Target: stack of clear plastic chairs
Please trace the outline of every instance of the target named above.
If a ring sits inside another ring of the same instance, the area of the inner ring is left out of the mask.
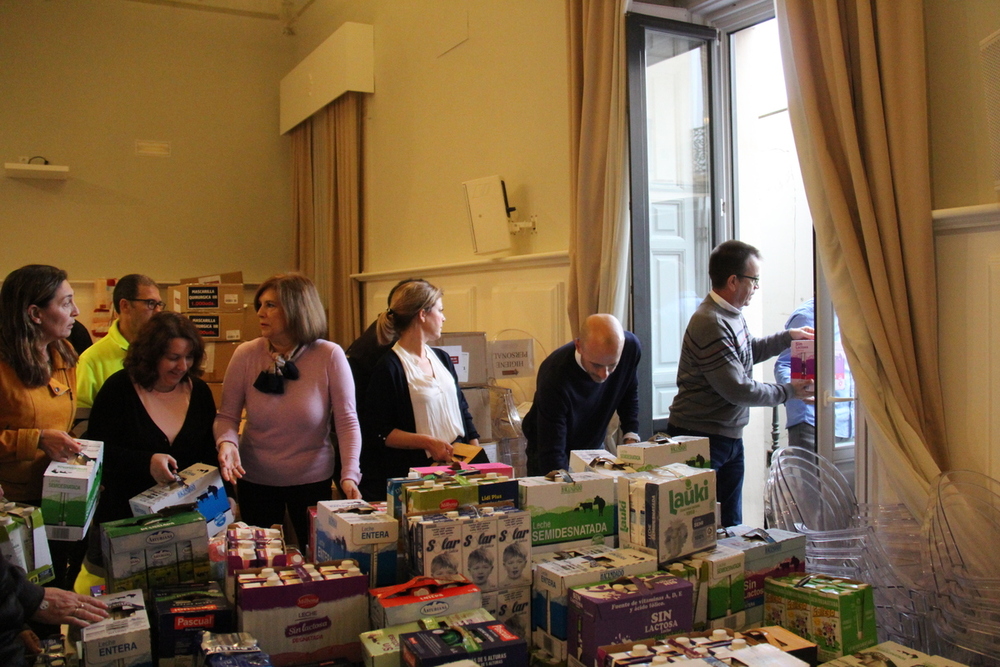
[[[971,665],[995,665],[1000,655],[1000,482],[981,473],[970,471],[949,471],[940,476],[933,491],[924,526],[928,561],[936,597],[932,620],[939,640],[938,652],[947,657]]]
[[[847,479],[830,461],[810,450],[788,447],[775,453],[765,489],[765,514],[770,527],[806,534],[806,570],[866,582],[873,586],[880,641],[893,640],[921,651],[933,648],[934,640],[927,621],[929,604],[920,543],[921,527],[905,507],[898,505],[869,506],[860,505]]]

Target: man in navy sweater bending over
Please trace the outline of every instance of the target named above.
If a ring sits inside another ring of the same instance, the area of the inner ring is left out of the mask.
[[[613,414],[617,412],[625,442],[638,442],[638,386],[636,373],[641,353],[640,343],[632,333],[624,331],[618,319],[609,314],[594,314],[586,319],[576,340],[557,349],[542,362],[538,372],[534,402],[523,422],[523,429],[527,442],[527,469],[530,476],[544,475],[553,470],[568,468],[569,451],[573,449],[598,449],[603,447],[606,431]]]

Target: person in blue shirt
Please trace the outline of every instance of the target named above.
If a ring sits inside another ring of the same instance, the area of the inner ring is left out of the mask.
[[[788,445],[816,451],[816,421],[814,404],[797,399],[790,399],[785,403],[786,413],[786,427],[788,431]],[[835,318],[834,325],[835,367],[835,395],[839,397],[854,396],[854,382],[841,345],[839,324]],[[835,437],[837,442],[852,440],[854,436],[854,402],[842,402],[835,405]],[[815,299],[808,299],[793,312],[785,325],[786,329],[814,326],[815,316]],[[790,382],[790,349],[786,349],[777,358],[774,368],[775,382],[784,383]]]

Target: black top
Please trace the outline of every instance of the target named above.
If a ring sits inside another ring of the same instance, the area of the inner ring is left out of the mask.
[[[36,613],[44,597],[44,589],[28,581],[23,570],[0,557],[0,665],[19,667],[25,664],[24,645],[17,637],[24,628],[25,621]]]
[[[148,471],[152,454],[167,453],[177,459],[178,471],[198,462],[218,466],[213,431],[216,408],[211,391],[204,381],[194,377],[186,420],[171,445],[147,412],[126,371],[122,370],[110,376],[95,397],[86,438],[105,442],[102,491],[95,523],[131,517],[129,499],[157,484]]]
[[[395,429],[412,433],[416,432],[415,419],[406,376],[402,363],[396,353],[391,350],[380,358],[371,376],[365,403],[365,414],[362,419],[363,444],[360,462],[362,474],[361,492],[366,500],[385,501],[387,479],[394,477],[405,477],[411,467],[425,466],[431,464],[424,451],[392,448],[385,445],[385,439]],[[460,411],[464,422],[465,435],[457,440],[464,442],[479,438],[464,396],[458,385],[457,374],[447,353],[437,348],[431,348],[455,380]]]

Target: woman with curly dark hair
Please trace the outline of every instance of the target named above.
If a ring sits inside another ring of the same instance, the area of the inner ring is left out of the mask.
[[[130,517],[129,499],[156,484],[173,482],[177,471],[199,462],[217,466],[212,427],[217,410],[210,389],[200,378],[204,344],[194,325],[184,316],[174,312],[165,311],[154,314],[142,328],[128,349],[123,370],[111,375],[96,396],[91,413],[87,437],[105,442],[103,487],[95,523]],[[87,557],[94,562],[93,548]]]

